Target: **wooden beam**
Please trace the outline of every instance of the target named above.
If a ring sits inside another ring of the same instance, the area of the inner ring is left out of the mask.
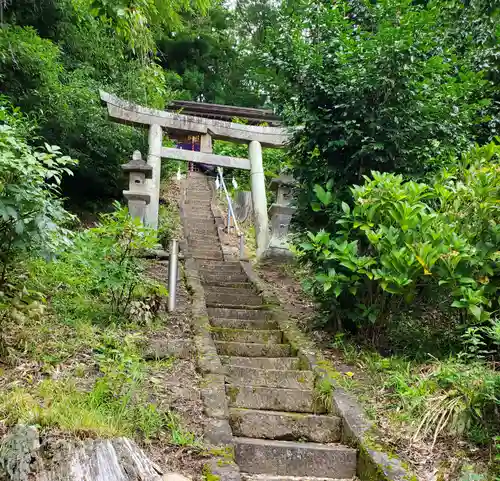
[[[267,122],[269,125],[276,126],[281,124],[279,117],[270,110],[266,109],[246,108],[198,102],[189,101],[173,100],[167,109],[169,110],[178,111],[183,114],[205,117],[211,117],[222,118],[231,121],[235,118],[244,119],[254,124]]]
[[[167,158],[171,159],[217,166],[250,170],[250,160],[245,158],[241,158],[194,151],[172,148],[163,147],[161,153],[162,158]]]

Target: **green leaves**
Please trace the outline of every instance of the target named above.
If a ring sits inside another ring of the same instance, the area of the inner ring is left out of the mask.
[[[45,150],[35,151],[27,145],[23,137],[22,122],[17,114],[10,114],[10,106],[5,103],[0,103],[0,108],[4,124],[0,126],[0,256],[1,271],[0,285],[4,283],[9,273],[9,267],[23,254],[35,252],[48,256],[62,244],[58,236],[65,239],[64,223],[72,219],[64,209],[59,196],[59,185],[63,176],[71,172],[68,168],[77,164],[67,156],[62,156],[59,147],[45,144]]]
[[[316,234],[308,232],[308,241],[297,245],[297,252],[300,258],[311,263],[316,272],[310,288],[320,297],[335,305],[340,302],[348,304],[361,299],[367,308],[380,303],[387,305],[385,296],[395,296],[409,303],[413,302],[422,289],[431,289],[440,298],[447,300],[448,306],[462,310],[464,317],[471,324],[488,322],[492,311],[498,310],[498,290],[500,286],[500,254],[497,249],[500,242],[500,209],[497,204],[500,190],[500,171],[497,164],[500,157],[500,147],[492,144],[482,147],[476,147],[463,157],[463,164],[452,169],[444,169],[427,184],[404,180],[401,175],[373,172],[363,185],[352,187],[353,203],[352,209],[345,201],[340,204],[342,213],[336,223],[342,229],[332,233],[322,229]],[[328,191],[315,185],[315,193],[319,200],[329,203]],[[372,322],[374,318],[362,310],[362,318]],[[380,315],[387,314],[381,308]]]

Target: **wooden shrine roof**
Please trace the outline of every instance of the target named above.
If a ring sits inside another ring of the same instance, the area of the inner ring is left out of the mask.
[[[270,110],[266,109],[249,108],[206,103],[201,102],[178,100],[174,100],[167,106],[166,110],[178,112],[178,113],[188,115],[206,118],[222,120],[231,122],[234,118],[245,120],[251,125],[259,125],[266,123],[270,126],[281,126],[280,118]]]

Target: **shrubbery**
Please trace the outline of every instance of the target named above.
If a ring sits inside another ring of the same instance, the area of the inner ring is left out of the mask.
[[[312,262],[317,272],[311,286],[335,310],[339,323],[348,315],[358,329],[374,333],[386,328],[392,311],[401,309],[423,299],[433,299],[437,306],[456,318],[456,330],[462,335],[464,349],[475,355],[497,354],[500,346],[500,323],[497,319],[499,276],[500,208],[498,202],[500,195],[500,148],[493,143],[472,150],[441,171],[428,182],[405,181],[401,175],[372,172],[371,177],[365,177],[365,185],[351,187],[352,207],[344,202],[335,234],[324,231],[308,234],[309,241],[299,244],[298,254]],[[316,186],[318,201],[326,208],[332,200],[332,196],[320,186]],[[480,340],[480,344],[471,344],[471,337]],[[458,315],[454,316],[448,308],[458,309]]]

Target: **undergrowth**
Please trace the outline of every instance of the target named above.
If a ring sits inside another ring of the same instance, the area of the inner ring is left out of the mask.
[[[340,350],[345,361],[360,368],[362,377],[342,386],[353,391],[367,408],[367,414],[372,418],[389,420],[392,426],[409,438],[410,443],[426,441],[432,450],[438,441],[453,442],[465,440],[490,452],[489,459],[493,479],[500,479],[500,468],[498,456],[500,425],[500,374],[493,365],[480,360],[474,361],[453,356],[442,359],[430,357],[424,362],[401,355],[383,356],[377,352],[354,344],[345,339],[343,335],[337,335],[331,346]]]

